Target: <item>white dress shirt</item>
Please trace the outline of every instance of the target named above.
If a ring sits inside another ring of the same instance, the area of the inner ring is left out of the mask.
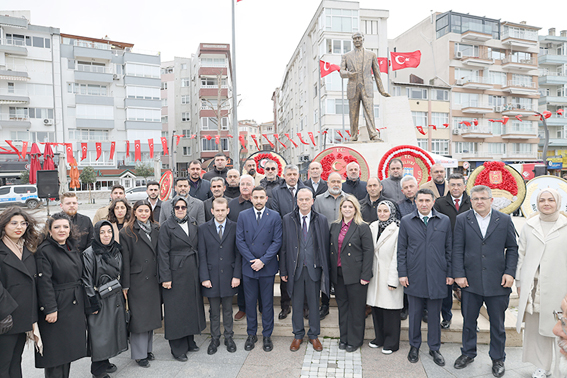
[[[302,229],[303,225],[303,221],[304,217],[306,217],[305,220],[307,228],[307,232],[309,232],[310,222],[311,212],[308,213],[310,214],[304,215],[300,212],[299,211],[300,221],[301,224],[300,225]]]
[[[425,223],[424,221],[424,217],[428,217],[428,222],[430,221],[432,216],[432,212],[430,210],[429,214],[425,215],[423,215],[418,211],[419,216],[421,220],[421,221]]]
[[[492,208],[489,213],[488,213],[486,217],[483,217],[475,211],[474,212],[477,221],[483,238],[484,238],[490,222],[492,212]]]

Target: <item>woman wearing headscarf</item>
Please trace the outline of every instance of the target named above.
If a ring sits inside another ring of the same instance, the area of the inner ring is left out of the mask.
[[[519,257],[516,275],[516,284],[519,296],[519,308],[517,320],[517,331],[521,333],[521,324],[525,321],[523,352],[523,361],[533,363],[537,368],[532,376],[538,378],[551,374],[559,376],[559,368],[560,356],[552,329],[555,325],[554,310],[561,311],[560,304],[567,291],[567,254],[564,249],[567,244],[567,218],[561,211],[561,197],[557,191],[548,187],[537,194],[537,206],[538,212],[532,215],[526,222],[521,232],[519,244]],[[555,365],[551,365],[555,355]]]
[[[198,228],[195,219],[188,215],[188,206],[186,197],[176,196],[172,202],[173,206],[171,215],[160,227],[158,249],[159,280],[164,288],[163,293],[165,337],[169,342],[173,357],[180,361],[188,361],[187,352],[195,352],[199,350],[194,340],[194,335],[199,334],[206,326],[203,300],[199,278],[198,243]]]
[[[102,298],[97,289],[115,280],[121,281],[121,276],[123,268],[121,247],[115,239],[114,229],[108,220],[102,220],[95,224],[92,245],[83,252],[83,259],[84,265],[82,278],[87,297],[86,309],[88,324],[88,341],[91,353],[91,374],[96,378],[109,378],[108,374],[117,370],[116,365],[110,363],[109,359],[128,349],[124,296],[121,289]]]
[[[127,198],[117,198],[111,202],[108,212],[107,220],[111,223],[113,228],[115,240],[119,243],[119,231],[129,222],[132,215],[132,208],[128,202]]]
[[[403,305],[403,289],[399,284],[397,265],[397,247],[399,224],[394,203],[388,200],[383,200],[378,205],[377,210],[378,220],[371,224],[370,228],[374,242],[373,276],[368,286],[367,304],[372,307],[372,313],[375,332],[375,339],[368,344],[372,348],[382,347],[382,353],[389,354],[399,350],[401,323],[401,312]]]
[[[36,282],[36,262],[34,256],[39,237],[36,228],[37,222],[26,211],[18,207],[9,207],[0,214],[0,378],[22,378],[21,363],[26,338],[26,333],[32,331],[33,325],[38,320]]]
[[[152,338],[154,330],[162,327],[161,296],[157,273],[157,249],[159,230],[159,226],[153,219],[151,205],[147,200],[138,200],[133,207],[133,215],[129,222],[120,232],[120,242],[122,250],[124,269],[122,279],[122,285],[130,310],[130,321],[129,325],[130,335],[131,358],[135,360],[140,367],[150,367],[149,361],[154,359]]]
[[[69,216],[61,212],[55,214],[48,219],[45,226],[43,240],[36,251],[38,303],[40,312],[38,321],[39,329],[43,344],[43,353],[35,352],[35,364],[37,368],[45,368],[45,378],[69,378],[71,362],[87,356],[86,329],[83,285],[81,281],[83,268],[82,259],[75,240],[72,222]]]

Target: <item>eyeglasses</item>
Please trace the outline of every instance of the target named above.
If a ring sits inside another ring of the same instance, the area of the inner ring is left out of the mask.
[[[556,322],[559,321],[561,322],[561,326],[564,333],[567,334],[567,324],[565,323],[565,319],[563,316],[563,312],[561,311],[556,311],[554,310],[553,312]]]
[[[270,167],[272,168],[267,167],[265,168],[264,169],[264,170],[269,171],[274,171],[278,168],[274,167]]]
[[[492,198],[493,197],[480,197],[476,198],[471,198],[471,201],[475,202],[479,202],[481,201],[483,202],[488,200]]]
[[[187,208],[187,206],[175,206],[174,209],[177,210],[186,210]]]
[[[23,221],[23,222],[12,221],[8,223],[10,224],[9,225],[14,228],[21,226],[22,228],[26,228],[28,226],[28,222]]]

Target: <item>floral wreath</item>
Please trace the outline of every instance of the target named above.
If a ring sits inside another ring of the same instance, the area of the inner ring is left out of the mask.
[[[257,168],[257,172],[263,175],[265,171],[263,167],[260,166],[260,161],[264,159],[268,159],[273,161],[277,163],[278,171],[278,176],[282,176],[283,170],[282,165],[278,158],[274,156],[269,153],[263,153],[261,154],[257,154],[254,158],[255,163],[256,161]]]
[[[333,162],[339,159],[342,159],[348,164],[352,162],[358,162],[356,158],[350,155],[344,155],[340,153],[335,154],[331,153],[324,157],[320,162],[321,163],[323,172],[322,171],[321,177],[324,181],[328,181],[328,177],[333,171],[332,166]],[[345,180],[346,178],[346,171],[342,175]]]
[[[505,167],[505,163],[498,161],[491,161],[483,163],[484,169],[478,175],[474,181],[474,185],[485,185],[493,189],[498,189],[507,191],[515,197],[518,193],[518,186],[515,179],[509,171]],[[502,182],[499,184],[491,184],[489,179],[489,175],[491,171],[498,171],[502,172]]]
[[[431,167],[436,163],[431,156],[424,150],[416,146],[406,145],[402,145],[391,149],[387,152],[383,156],[380,161],[378,169],[378,176],[380,180],[382,180],[389,176],[387,174],[389,164],[392,159],[402,157],[400,156],[409,155],[415,158],[424,162],[427,169],[428,176],[430,176]]]

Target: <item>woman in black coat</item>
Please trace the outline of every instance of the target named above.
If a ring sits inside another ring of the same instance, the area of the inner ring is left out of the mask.
[[[91,355],[91,374],[96,378],[109,378],[108,374],[117,370],[116,365],[109,363],[109,358],[113,357],[128,349],[124,296],[121,290],[102,298],[97,291],[97,288],[116,279],[120,281],[123,267],[121,249],[119,243],[115,240],[114,229],[108,220],[101,220],[94,227],[94,236],[91,246],[83,252],[84,267],[83,272],[83,281],[87,297],[88,330],[90,335],[88,339]]]
[[[138,200],[133,207],[133,216],[129,222],[120,232],[120,242],[122,250],[124,269],[122,279],[122,287],[127,299],[131,315],[129,326],[130,334],[131,357],[142,367],[149,367],[149,360],[155,359],[152,350],[153,330],[161,328],[162,324],[161,297],[157,273],[157,249],[159,229],[159,225],[153,221],[151,206],[147,200]]]
[[[36,368],[45,368],[45,378],[65,378],[69,376],[71,362],[79,359],[87,355],[85,312],[83,286],[81,281],[83,266],[81,256],[75,245],[71,219],[65,213],[61,212],[55,214],[47,220],[44,231],[44,239],[36,251],[38,304],[40,312],[38,322],[40,332],[43,343],[43,355],[36,351],[35,360]]]
[[[186,353],[200,350],[194,340],[194,335],[199,334],[206,326],[203,300],[199,276],[198,245],[198,228],[195,219],[188,216],[187,201],[184,197],[177,196],[172,201],[173,205],[172,214],[161,226],[159,234],[159,279],[163,287],[165,338],[169,340],[171,352],[175,359],[182,361],[187,361]]]
[[[21,363],[27,332],[32,330],[33,324],[37,321],[36,264],[33,254],[38,241],[37,227],[36,220],[19,207],[9,207],[0,214],[0,378],[22,378]]]
[[[340,218],[331,224],[330,233],[331,257],[330,255],[331,280],[335,288],[335,295],[339,312],[340,339],[339,348],[348,352],[354,352],[362,345],[364,337],[366,300],[368,284],[372,276],[372,272],[374,249],[370,228],[362,219],[358,200],[353,195],[346,195],[340,204]]]

